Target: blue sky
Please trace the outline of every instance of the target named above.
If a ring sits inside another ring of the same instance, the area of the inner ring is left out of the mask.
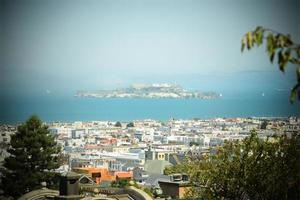
[[[1,71],[0,90],[2,95],[17,94],[36,94],[49,92],[53,94],[70,94],[79,89],[93,90],[106,88],[123,87],[136,82],[142,83],[163,82],[178,83],[192,89],[213,90],[241,90],[241,88],[264,90],[264,88],[280,88],[289,89],[295,81],[293,71],[284,75],[278,72],[277,66],[272,66],[269,62],[263,48],[244,53],[240,53],[240,41],[244,33],[260,25],[285,33],[291,33],[296,41],[300,42],[300,29],[299,25],[300,13],[300,1],[282,0],[194,0],[153,0],[149,1],[137,0],[60,1],[56,0],[50,1],[5,1],[1,0],[0,59]]]

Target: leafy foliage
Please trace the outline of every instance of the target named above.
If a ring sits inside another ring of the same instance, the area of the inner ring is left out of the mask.
[[[129,128],[134,127],[134,123],[133,122],[129,122],[131,123],[128,123],[126,127]]]
[[[114,181],[111,183],[111,187],[124,188],[125,186],[129,186],[130,184],[129,185],[129,180],[125,179],[124,180]]]
[[[200,144],[196,142],[193,141],[189,143],[189,146],[199,146]]]
[[[294,103],[298,94],[298,98],[300,101],[300,45],[294,42],[289,34],[285,34],[279,33],[270,29],[264,28],[259,26],[253,31],[247,32],[242,39],[241,52],[246,48],[249,50],[256,46],[258,47],[262,45],[265,40],[266,42],[266,50],[268,54],[269,58],[273,64],[275,57],[277,57],[277,63],[281,71],[284,72],[288,64],[289,63],[293,64],[297,66],[296,73],[297,78],[297,82],[291,91],[290,98],[291,103]]]
[[[264,129],[265,130],[266,129],[268,125],[268,121],[266,120],[264,120],[261,124],[260,129]]]
[[[41,120],[35,116],[31,116],[25,124],[19,126],[16,133],[11,138],[11,145],[8,151],[11,155],[5,159],[4,164],[5,168],[3,172],[2,183],[1,187],[3,188],[5,195],[14,197],[15,198],[25,193],[40,187],[41,182],[46,182],[50,187],[55,176],[51,171],[59,167],[57,156],[60,150],[50,133],[47,126],[43,125]]]
[[[142,189],[144,190],[143,191],[147,193],[147,194],[153,198],[154,196],[151,190],[152,189],[150,189],[146,187]]]
[[[117,121],[114,126],[117,127],[122,127],[122,124],[118,121]]]
[[[254,131],[251,136],[240,142],[236,141],[232,142],[226,142],[224,146],[219,148],[217,154],[213,155],[209,155],[199,160],[194,160],[168,169],[167,173],[182,172],[188,173],[193,186],[187,197],[189,199],[201,198],[208,199],[263,199],[299,199],[300,195],[300,135],[289,138],[285,136],[272,137],[265,140],[260,139]]]

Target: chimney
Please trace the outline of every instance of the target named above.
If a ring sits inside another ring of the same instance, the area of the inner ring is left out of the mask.
[[[170,181],[175,182],[183,181],[182,180],[182,175],[180,174],[174,174],[170,175]]]
[[[59,190],[59,196],[55,197],[55,200],[74,200],[81,199],[81,197],[79,194],[79,181],[80,175],[76,173],[72,172],[68,172],[66,173],[61,175],[60,179]]]

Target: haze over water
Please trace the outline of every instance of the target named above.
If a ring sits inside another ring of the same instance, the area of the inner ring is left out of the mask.
[[[255,116],[279,116],[300,115],[299,103],[292,107],[288,101],[289,91],[296,82],[295,67],[291,66],[285,74],[280,73],[276,65],[270,63],[263,47],[243,53],[240,52],[241,38],[243,34],[259,25],[277,30],[283,33],[290,33],[295,41],[300,42],[300,2],[296,0],[281,1],[277,0],[255,0],[251,1],[229,0],[222,1],[210,0],[189,0],[141,1],[137,0],[95,1],[47,0],[43,1],[29,0],[25,1],[3,0],[0,5],[1,28],[0,33],[0,104],[0,122],[11,123],[23,121],[32,114],[38,114],[45,121],[104,120],[129,120],[145,118],[164,120],[172,118],[195,118]],[[79,99],[72,97],[77,90],[86,90],[109,89],[128,86],[135,83],[167,83],[178,84],[189,90],[214,91],[222,94],[222,98],[210,101],[159,99]]]

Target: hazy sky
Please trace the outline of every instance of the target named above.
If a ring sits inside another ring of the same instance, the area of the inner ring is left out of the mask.
[[[231,80],[235,84],[245,78],[247,74],[259,71],[275,71],[279,74],[276,66],[271,66],[268,60],[263,48],[242,54],[240,50],[240,41],[244,33],[260,25],[274,29],[284,33],[291,33],[296,40],[300,41],[300,1],[274,0],[194,0],[162,0],[158,1],[128,0],[67,1],[61,0],[25,1],[1,1],[0,17],[1,22],[0,57],[1,70],[0,91],[5,94],[10,92],[23,94],[27,93],[44,92],[53,93],[72,92],[78,89],[93,89],[109,87],[124,86],[136,82],[164,82],[179,83],[194,88],[199,88],[207,90],[221,87],[232,87]],[[285,87],[290,87],[288,83],[295,81],[285,76],[277,75],[285,80]]]

